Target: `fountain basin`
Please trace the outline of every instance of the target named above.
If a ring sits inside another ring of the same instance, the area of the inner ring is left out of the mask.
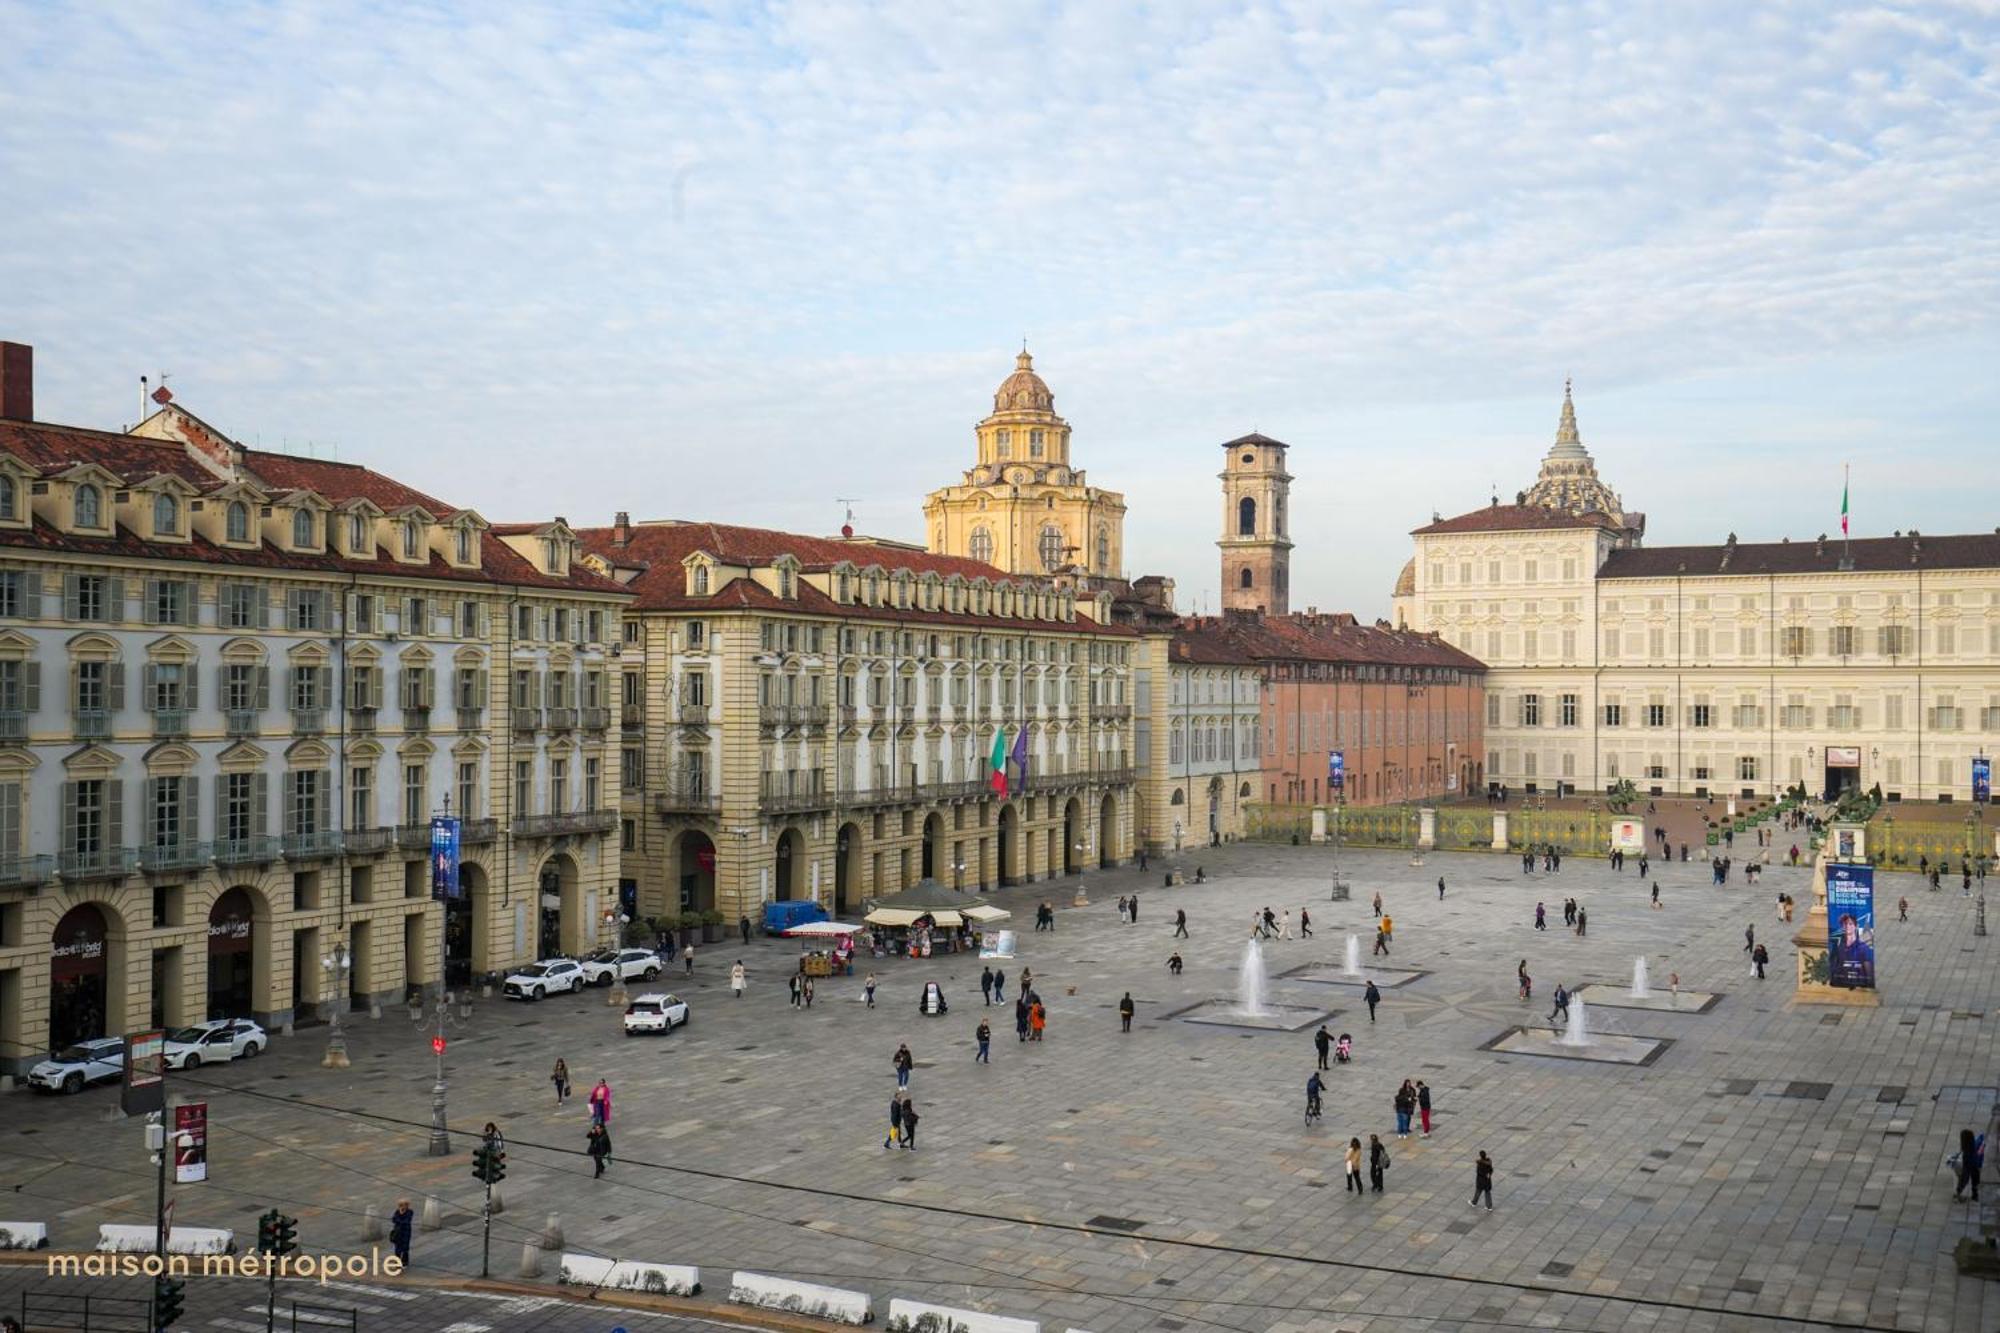
[[[1722,994],[1681,989],[1677,998],[1669,991],[1654,988],[1645,998],[1634,997],[1627,988],[1616,984],[1592,983],[1578,988],[1572,993],[1592,1007],[1615,1008],[1696,1014],[1707,1013],[1721,1000]]]
[[[1267,1002],[1259,1013],[1245,1011],[1235,999],[1217,998],[1202,1001],[1167,1013],[1162,1017],[1200,1025],[1237,1028],[1252,1031],[1295,1032],[1335,1018],[1339,1011],[1313,1005]]]
[[[1410,984],[1428,975],[1428,971],[1420,969],[1368,966],[1358,975],[1350,974],[1338,966],[1329,964],[1305,964],[1279,974],[1287,980],[1326,985],[1348,986],[1360,991],[1372,979],[1380,990],[1385,991]]]
[[[1479,1049],[1509,1054],[1524,1054],[1547,1058],[1638,1067],[1650,1066],[1673,1044],[1672,1039],[1592,1032],[1587,1045],[1570,1045],[1563,1043],[1560,1032],[1546,1027],[1512,1027],[1482,1045]]]

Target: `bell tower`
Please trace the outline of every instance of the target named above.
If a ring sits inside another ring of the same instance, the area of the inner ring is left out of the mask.
[[[1287,444],[1254,432],[1225,444],[1225,467],[1222,473],[1224,507],[1222,537],[1217,543],[1221,551],[1222,605],[1226,610],[1253,610],[1272,615],[1288,614],[1289,582],[1288,491],[1292,477],[1286,470]]]

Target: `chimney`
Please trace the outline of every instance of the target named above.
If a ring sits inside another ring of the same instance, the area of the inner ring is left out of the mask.
[[[33,404],[33,349],[29,345],[0,341],[0,420],[32,421],[34,417]]]
[[[630,539],[630,520],[628,511],[618,511],[615,516],[613,531],[613,546],[623,548],[629,545]]]

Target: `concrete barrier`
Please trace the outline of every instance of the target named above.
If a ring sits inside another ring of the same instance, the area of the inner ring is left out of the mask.
[[[46,1248],[48,1243],[47,1224],[36,1222],[0,1221],[0,1250],[32,1250]]]
[[[863,1325],[873,1320],[872,1302],[867,1294],[743,1271],[733,1273],[729,1301],[759,1308],[797,1313],[844,1324]]]
[[[230,1229],[196,1227],[175,1225],[168,1234],[167,1251],[171,1254],[205,1255],[235,1253],[233,1233]],[[152,1253],[155,1249],[157,1234],[154,1225],[116,1224],[100,1224],[97,1251],[113,1253]]]
[[[1036,1321],[1002,1316],[902,1299],[891,1299],[885,1328],[891,1333],[1040,1333],[1040,1324]]]
[[[698,1267],[656,1264],[566,1253],[562,1255],[558,1281],[563,1284],[619,1290],[632,1290],[658,1295],[697,1295],[701,1290]]]

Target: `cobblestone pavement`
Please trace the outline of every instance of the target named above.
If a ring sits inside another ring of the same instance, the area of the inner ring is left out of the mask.
[[[992,1064],[972,1062],[981,1005],[977,959],[881,960],[878,1009],[860,1004],[861,976],[824,983],[810,1012],[787,1006],[788,947],[776,941],[702,948],[690,1027],[663,1039],[624,1040],[603,992],[531,1005],[487,1001],[451,1052],[453,1126],[499,1121],[511,1141],[506,1211],[494,1223],[494,1272],[510,1276],[524,1240],[558,1210],[572,1250],[709,1267],[712,1287],[738,1266],[1092,1329],[1723,1329],[1815,1326],[1972,1331],[2000,1328],[2000,1288],[1955,1277],[1949,1250],[1977,1224],[1940,1167],[1960,1128],[1994,1119],[1996,942],[1970,936],[1972,903],[1893,874],[1878,883],[1881,1008],[1832,1010],[1790,1004],[1790,930],[1776,921],[1776,892],[1806,893],[1806,872],[1773,870],[1757,889],[1710,887],[1706,864],[1655,866],[1665,907],[1651,911],[1639,878],[1582,858],[1531,879],[1507,856],[1344,853],[1355,901],[1330,902],[1325,849],[1242,845],[1199,853],[1211,882],[1172,890],[1133,870],[1087,876],[1090,906],[1069,908],[1076,880],[1009,889],[1022,955],[1051,1011],[1045,1043],[1015,1041],[1011,1006],[995,1010]],[[320,1070],[323,1033],[303,1032],[257,1061],[176,1079],[175,1095],[210,1100],[212,1181],[178,1190],[180,1220],[248,1231],[271,1202],[295,1210],[309,1250],[357,1247],[361,1209],[431,1192],[445,1200],[446,1230],[417,1237],[419,1271],[477,1272],[480,1210],[463,1132],[450,1159],[424,1158],[431,1077],[428,1038],[397,1011],[351,1025],[352,1070]],[[1391,964],[1428,973],[1385,994],[1375,1023],[1353,989],[1274,979],[1274,999],[1327,1004],[1356,1040],[1356,1062],[1332,1071],[1322,1126],[1300,1124],[1311,1037],[1178,1023],[1162,1015],[1233,989],[1253,909],[1313,910],[1314,938],[1268,945],[1272,972],[1336,963],[1379,887],[1396,922]],[[86,1245],[98,1220],[150,1218],[153,1196],[138,1125],[111,1119],[109,1089],[64,1102],[16,1096],[0,1102],[0,1207],[51,1223],[58,1245]],[[1723,995],[1706,1015],[1591,1008],[1594,1028],[1673,1040],[1653,1066],[1628,1069],[1480,1050],[1512,1025],[1543,1021],[1554,984],[1623,983],[1642,952],[1654,978]],[[897,1042],[916,1054],[911,1092],[925,1113],[917,1152],[882,1150]],[[614,1084],[616,1159],[604,1181],[589,1177],[581,1094],[601,1075]],[[1383,1196],[1343,1193],[1341,1147],[1380,1132],[1395,1156]],[[1394,1140],[1391,1093],[1408,1076],[1435,1090],[1436,1136]],[[1496,1210],[1468,1208],[1474,1155],[1494,1158]],[[1773,980],[1754,981],[1742,943],[1747,923],[1774,948]],[[579,1099],[558,1111],[545,1075],[557,1054],[568,1058]],[[1588,906],[1588,938],[1560,929],[1563,896]],[[1062,906],[1054,933],[1031,931],[1031,905],[1046,896]],[[946,986],[949,1015],[918,1015],[922,981]],[[742,955],[751,972],[749,995],[731,999],[725,972]],[[1115,1006],[1128,988],[1139,1007],[1133,1033],[1120,1034]],[[1121,926],[1113,901],[1139,888],[1140,922]],[[1515,965],[1525,956],[1538,1004],[1515,998]],[[1175,907],[1189,911],[1191,939],[1170,939]],[[1551,930],[1531,929],[1535,900],[1549,904]],[[1164,965],[1177,946],[1188,966],[1178,979]]]

